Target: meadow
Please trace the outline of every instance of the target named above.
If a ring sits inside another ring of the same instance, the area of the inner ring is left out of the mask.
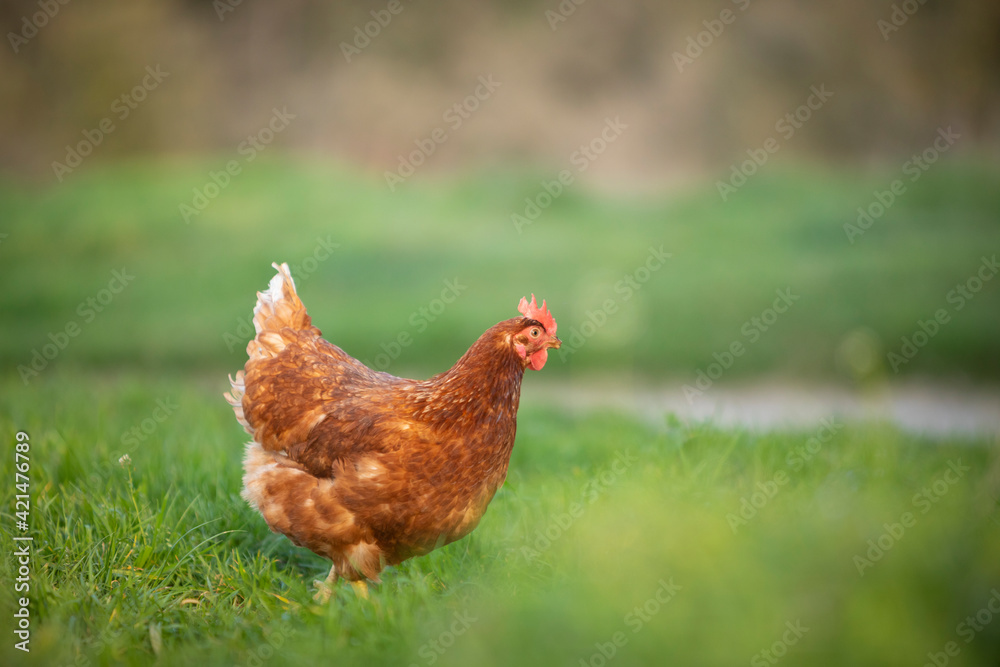
[[[727,367],[726,381],[764,373],[865,384],[915,376],[994,382],[1000,372],[1000,291],[987,280],[958,308],[949,298],[1000,246],[1000,200],[995,169],[973,162],[937,165],[851,244],[844,229],[898,173],[851,174],[806,169],[757,178],[724,203],[710,185],[658,198],[567,190],[520,232],[510,220],[552,175],[489,174],[386,191],[383,183],[321,165],[270,162],[246,171],[186,223],[178,210],[219,165],[136,164],[74,172],[61,187],[0,183],[0,251],[10,288],[0,291],[0,432],[9,444],[0,466],[0,549],[11,555],[24,547],[13,536],[31,534],[29,591],[17,591],[18,557],[0,558],[0,614],[15,628],[21,596],[30,595],[30,654],[15,649],[16,635],[5,631],[0,662],[37,665],[181,664],[626,665],[641,664],[992,665],[1000,653],[1000,444],[994,435],[929,439],[880,423],[844,423],[834,414],[811,429],[764,433],[682,421],[667,413],[655,425],[613,412],[574,414],[523,403],[509,477],[471,537],[386,571],[367,601],[341,585],[329,606],[312,602],[313,580],[326,576],[327,562],[278,536],[239,498],[243,434],[222,398],[226,374],[243,366],[253,296],[271,277],[270,261],[288,260],[316,324],[346,351],[395,373],[425,376],[449,366],[485,328],[514,314],[517,299],[531,291],[548,300],[571,354],[551,357],[543,373],[567,384],[609,375],[646,381],[691,380],[739,340],[746,350]],[[896,374],[886,356],[943,308],[949,316]],[[17,489],[17,432],[26,433],[29,487]],[[15,495],[29,494],[28,531],[18,531]],[[783,289],[797,297],[773,322],[766,315]]]
[[[902,173],[891,168],[864,174],[811,167],[757,176],[724,202],[709,183],[665,196],[604,193],[569,187],[525,227],[513,223],[553,174],[476,173],[462,179],[405,184],[390,194],[381,178],[303,162],[263,162],[239,175],[187,223],[179,210],[205,189],[222,161],[200,164],[138,163],[75,172],[57,187],[0,182],[0,207],[4,212],[0,255],[17,288],[0,291],[0,362],[5,366],[85,366],[167,367],[197,371],[242,367],[254,294],[273,276],[271,261],[287,261],[317,326],[352,355],[374,363],[384,353],[387,370],[434,373],[450,365],[487,327],[514,314],[519,297],[532,293],[547,300],[569,345],[550,373],[567,376],[602,372],[688,379],[739,340],[748,347],[726,378],[765,373],[860,380],[839,361],[854,340],[865,340],[872,360],[862,376],[954,375],[989,381],[1000,376],[1000,292],[990,280],[961,295],[962,289],[1000,249],[1000,196],[996,168],[972,161],[935,164],[858,237],[844,231]],[[887,359],[943,308],[949,319],[912,357],[894,368]],[[69,328],[66,352],[50,363],[33,355]],[[763,317],[781,292],[790,293],[795,303],[776,320]],[[126,287],[114,276],[125,269]],[[410,344],[393,346],[406,333]]]
[[[30,437],[31,654],[18,653],[9,634],[0,650],[6,664],[70,665],[151,664],[291,665],[296,664],[534,665],[685,664],[921,665],[954,641],[962,665],[991,664],[1000,651],[998,608],[1000,459],[995,441],[925,440],[901,434],[886,424],[846,425],[834,418],[808,432],[761,434],[665,419],[661,428],[643,426],[624,416],[601,412],[576,418],[524,406],[509,479],[471,537],[386,571],[365,601],[342,583],[329,606],[312,602],[312,582],[325,576],[327,562],[270,531],[239,496],[242,436],[212,382],[129,374],[109,378],[55,374],[29,395],[14,381],[5,382],[4,434],[22,430]],[[11,618],[19,595],[6,585],[0,598],[4,615]],[[14,582],[18,564],[5,557],[2,579]],[[2,518],[6,528],[13,524],[8,483]],[[5,529],[2,540],[5,554],[18,548]],[[13,462],[9,455],[0,468],[12,482]]]

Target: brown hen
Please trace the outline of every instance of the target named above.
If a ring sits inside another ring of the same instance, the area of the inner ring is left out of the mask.
[[[555,322],[545,305],[522,299],[518,309],[522,315],[490,327],[449,370],[424,381],[404,379],[370,369],[321,336],[297,295],[287,264],[273,266],[279,271],[259,297],[254,312],[255,338],[248,344],[246,369],[230,379],[232,391],[225,395],[240,422],[253,439],[246,447],[242,496],[259,511],[272,530],[332,561],[332,568],[316,597],[326,599],[339,576],[352,582],[360,595],[367,595],[366,579],[377,581],[382,569],[461,538],[474,529],[505,478],[514,441],[521,383],[525,368],[542,369],[549,349],[560,347]]]

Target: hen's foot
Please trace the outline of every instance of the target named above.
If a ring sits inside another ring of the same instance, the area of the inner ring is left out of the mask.
[[[332,566],[330,572],[324,581],[315,580],[314,584],[318,590],[312,598],[317,602],[323,604],[327,603],[332,595],[334,586],[339,577],[335,570]]]

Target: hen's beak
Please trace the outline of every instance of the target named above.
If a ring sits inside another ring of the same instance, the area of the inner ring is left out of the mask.
[[[553,337],[549,342],[548,347],[552,349],[560,349],[562,342],[558,337]]]

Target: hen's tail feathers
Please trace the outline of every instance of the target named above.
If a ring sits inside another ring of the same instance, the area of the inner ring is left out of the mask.
[[[273,357],[286,347],[286,341],[282,334],[282,330],[289,328],[297,331],[311,328],[311,319],[296,292],[294,283],[286,263],[279,265],[275,263],[271,265],[279,272],[271,280],[266,291],[258,293],[258,299],[254,309],[253,321],[257,335],[248,345],[247,350],[250,360]]]
[[[244,428],[248,434],[253,435],[253,431],[246,419],[242,405],[242,401],[245,391],[245,379],[244,370],[239,370],[234,378],[231,374],[229,378],[232,391],[224,394],[224,396],[232,408],[238,421]]]
[[[267,291],[257,293],[258,299],[254,309],[253,321],[256,332],[255,338],[248,343],[247,350],[249,356],[248,369],[252,362],[271,358],[279,353],[292,341],[299,331],[311,330],[318,335],[319,331],[311,326],[311,319],[296,292],[287,263],[275,264],[273,266],[278,273],[271,279]],[[241,369],[234,377],[230,376],[231,391],[223,394],[232,408],[238,421],[250,435],[256,437],[246,418],[242,402],[246,391],[245,373]]]

